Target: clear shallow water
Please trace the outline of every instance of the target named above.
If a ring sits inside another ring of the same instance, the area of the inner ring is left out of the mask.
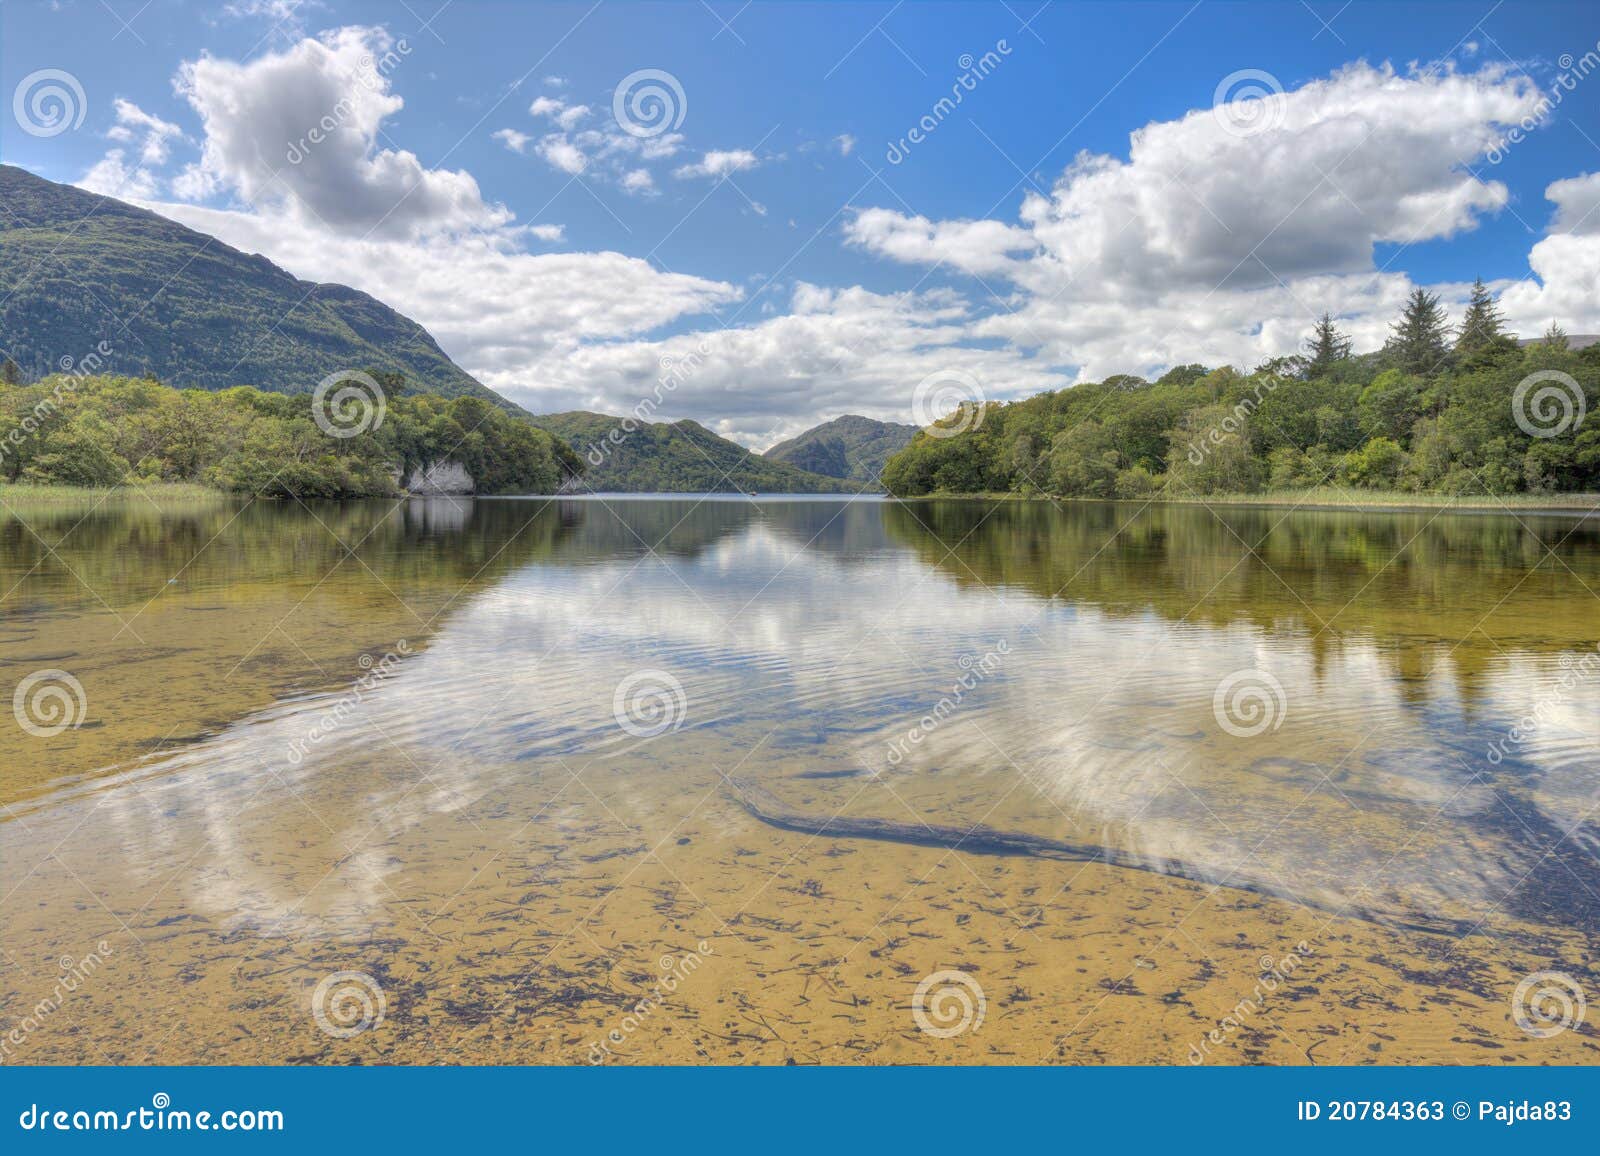
[[[1303,1058],[1323,1038],[1347,1059],[1453,1058],[1532,1045],[1507,1019],[1519,975],[1554,962],[1587,980],[1600,913],[1595,806],[1600,800],[1600,525],[1571,518],[1080,505],[607,498],[248,508],[163,518],[147,507],[4,524],[0,656],[9,683],[43,667],[69,671],[84,688],[84,726],[49,737],[6,731],[5,922],[17,1005],[108,935],[116,963],[28,1039],[35,1060],[253,1058],[406,1062],[581,1062],[674,957],[712,960],[627,1035],[627,1060],[1183,1060],[1187,1043],[1249,991],[1260,964],[1306,941],[1324,970],[1235,1036],[1222,1062]],[[990,1021],[950,1041],[919,1030],[909,1010],[919,979],[954,965],[981,983]],[[350,1040],[320,1032],[311,1011],[318,981],[344,969],[367,975],[385,993],[385,1023]],[[937,831],[974,826],[1099,852],[1117,866],[950,849]],[[753,784],[801,821],[848,820],[821,835],[776,828],[748,812],[733,781]],[[1351,1012],[1376,989],[1389,992],[1382,1011]],[[1591,1046],[1580,1031],[1548,1049]]]

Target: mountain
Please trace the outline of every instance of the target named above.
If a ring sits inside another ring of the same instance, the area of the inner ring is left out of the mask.
[[[688,419],[669,423],[637,423],[629,419],[582,410],[534,417],[532,423],[567,441],[586,465],[581,487],[597,492],[731,492],[790,493],[855,492],[863,487],[841,479],[813,473],[760,456]]]
[[[329,373],[358,370],[404,375],[402,391],[478,397],[515,412],[522,411],[452,363],[422,326],[368,295],[345,286],[301,281],[261,256],[246,254],[207,235],[126,203],[41,178],[14,166],[0,165],[0,293],[0,353],[17,362],[26,381],[66,368],[105,348],[96,371],[133,377],[152,376],[171,386],[216,390],[242,384],[283,393],[309,392]]]
[[[856,415],[846,415],[813,428],[766,451],[765,458],[825,476],[876,484],[887,460],[906,446],[919,429],[913,425],[879,421]]]

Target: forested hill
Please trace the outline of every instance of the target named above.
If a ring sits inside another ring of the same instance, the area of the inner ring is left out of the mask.
[[[1559,327],[1528,344],[1505,332],[1492,296],[1480,281],[1465,315],[1453,326],[1436,297],[1418,289],[1393,327],[1393,339],[1379,352],[1354,356],[1332,317],[1323,316],[1302,355],[1279,358],[1249,373],[1194,364],[1176,367],[1153,383],[1123,375],[1010,403],[966,409],[918,436],[885,467],[883,482],[893,495],[1012,492],[1095,498],[1192,497],[1326,486],[1438,493],[1461,496],[1600,491],[1600,343],[1576,349]]]
[[[853,492],[864,488],[856,483],[824,476],[764,458],[688,419],[670,423],[647,423],[583,410],[533,417],[533,423],[566,440],[586,468],[580,485],[593,492],[719,492],[806,493]]]
[[[913,425],[880,421],[857,415],[845,415],[810,429],[767,450],[764,457],[815,473],[876,485],[885,464],[891,456],[906,446],[919,429]]]
[[[521,411],[454,364],[422,326],[366,294],[342,285],[303,282],[259,255],[248,255],[204,234],[132,205],[46,180],[14,166],[0,165],[0,283],[6,296],[0,308],[0,354],[17,363],[24,381],[33,381],[106,348],[97,370],[128,376],[149,376],[179,388],[223,389],[241,384],[283,393],[308,393],[331,372],[357,370],[388,375],[406,392],[478,397],[517,412]]]

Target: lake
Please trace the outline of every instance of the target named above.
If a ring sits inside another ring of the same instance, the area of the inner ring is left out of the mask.
[[[158,508],[142,500],[0,519],[0,680],[15,709],[1,731],[5,1059],[24,1063],[1594,1063],[1600,1033],[1542,1028],[1564,981],[1595,992],[1600,908],[1600,518],[1082,503],[614,497]]]

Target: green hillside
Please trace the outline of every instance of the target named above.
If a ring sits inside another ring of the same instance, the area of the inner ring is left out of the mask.
[[[512,411],[522,412],[453,364],[423,327],[368,295],[344,286],[300,281],[260,255],[249,255],[146,210],[35,176],[15,166],[0,166],[0,354],[17,363],[25,382],[80,363],[99,349],[109,350],[94,368],[99,372],[152,377],[174,387],[216,390],[244,384],[281,393],[306,393],[334,371],[362,370],[404,380],[403,392],[478,397]]]
[[[809,472],[760,456],[688,419],[671,423],[635,423],[630,419],[582,411],[533,417],[533,423],[566,440],[586,466],[582,487],[597,492],[792,492],[797,493],[854,492],[863,487],[853,483]]]
[[[879,421],[857,415],[845,415],[813,428],[766,451],[765,458],[818,474],[876,485],[887,459],[907,446],[918,430],[914,425]]]

